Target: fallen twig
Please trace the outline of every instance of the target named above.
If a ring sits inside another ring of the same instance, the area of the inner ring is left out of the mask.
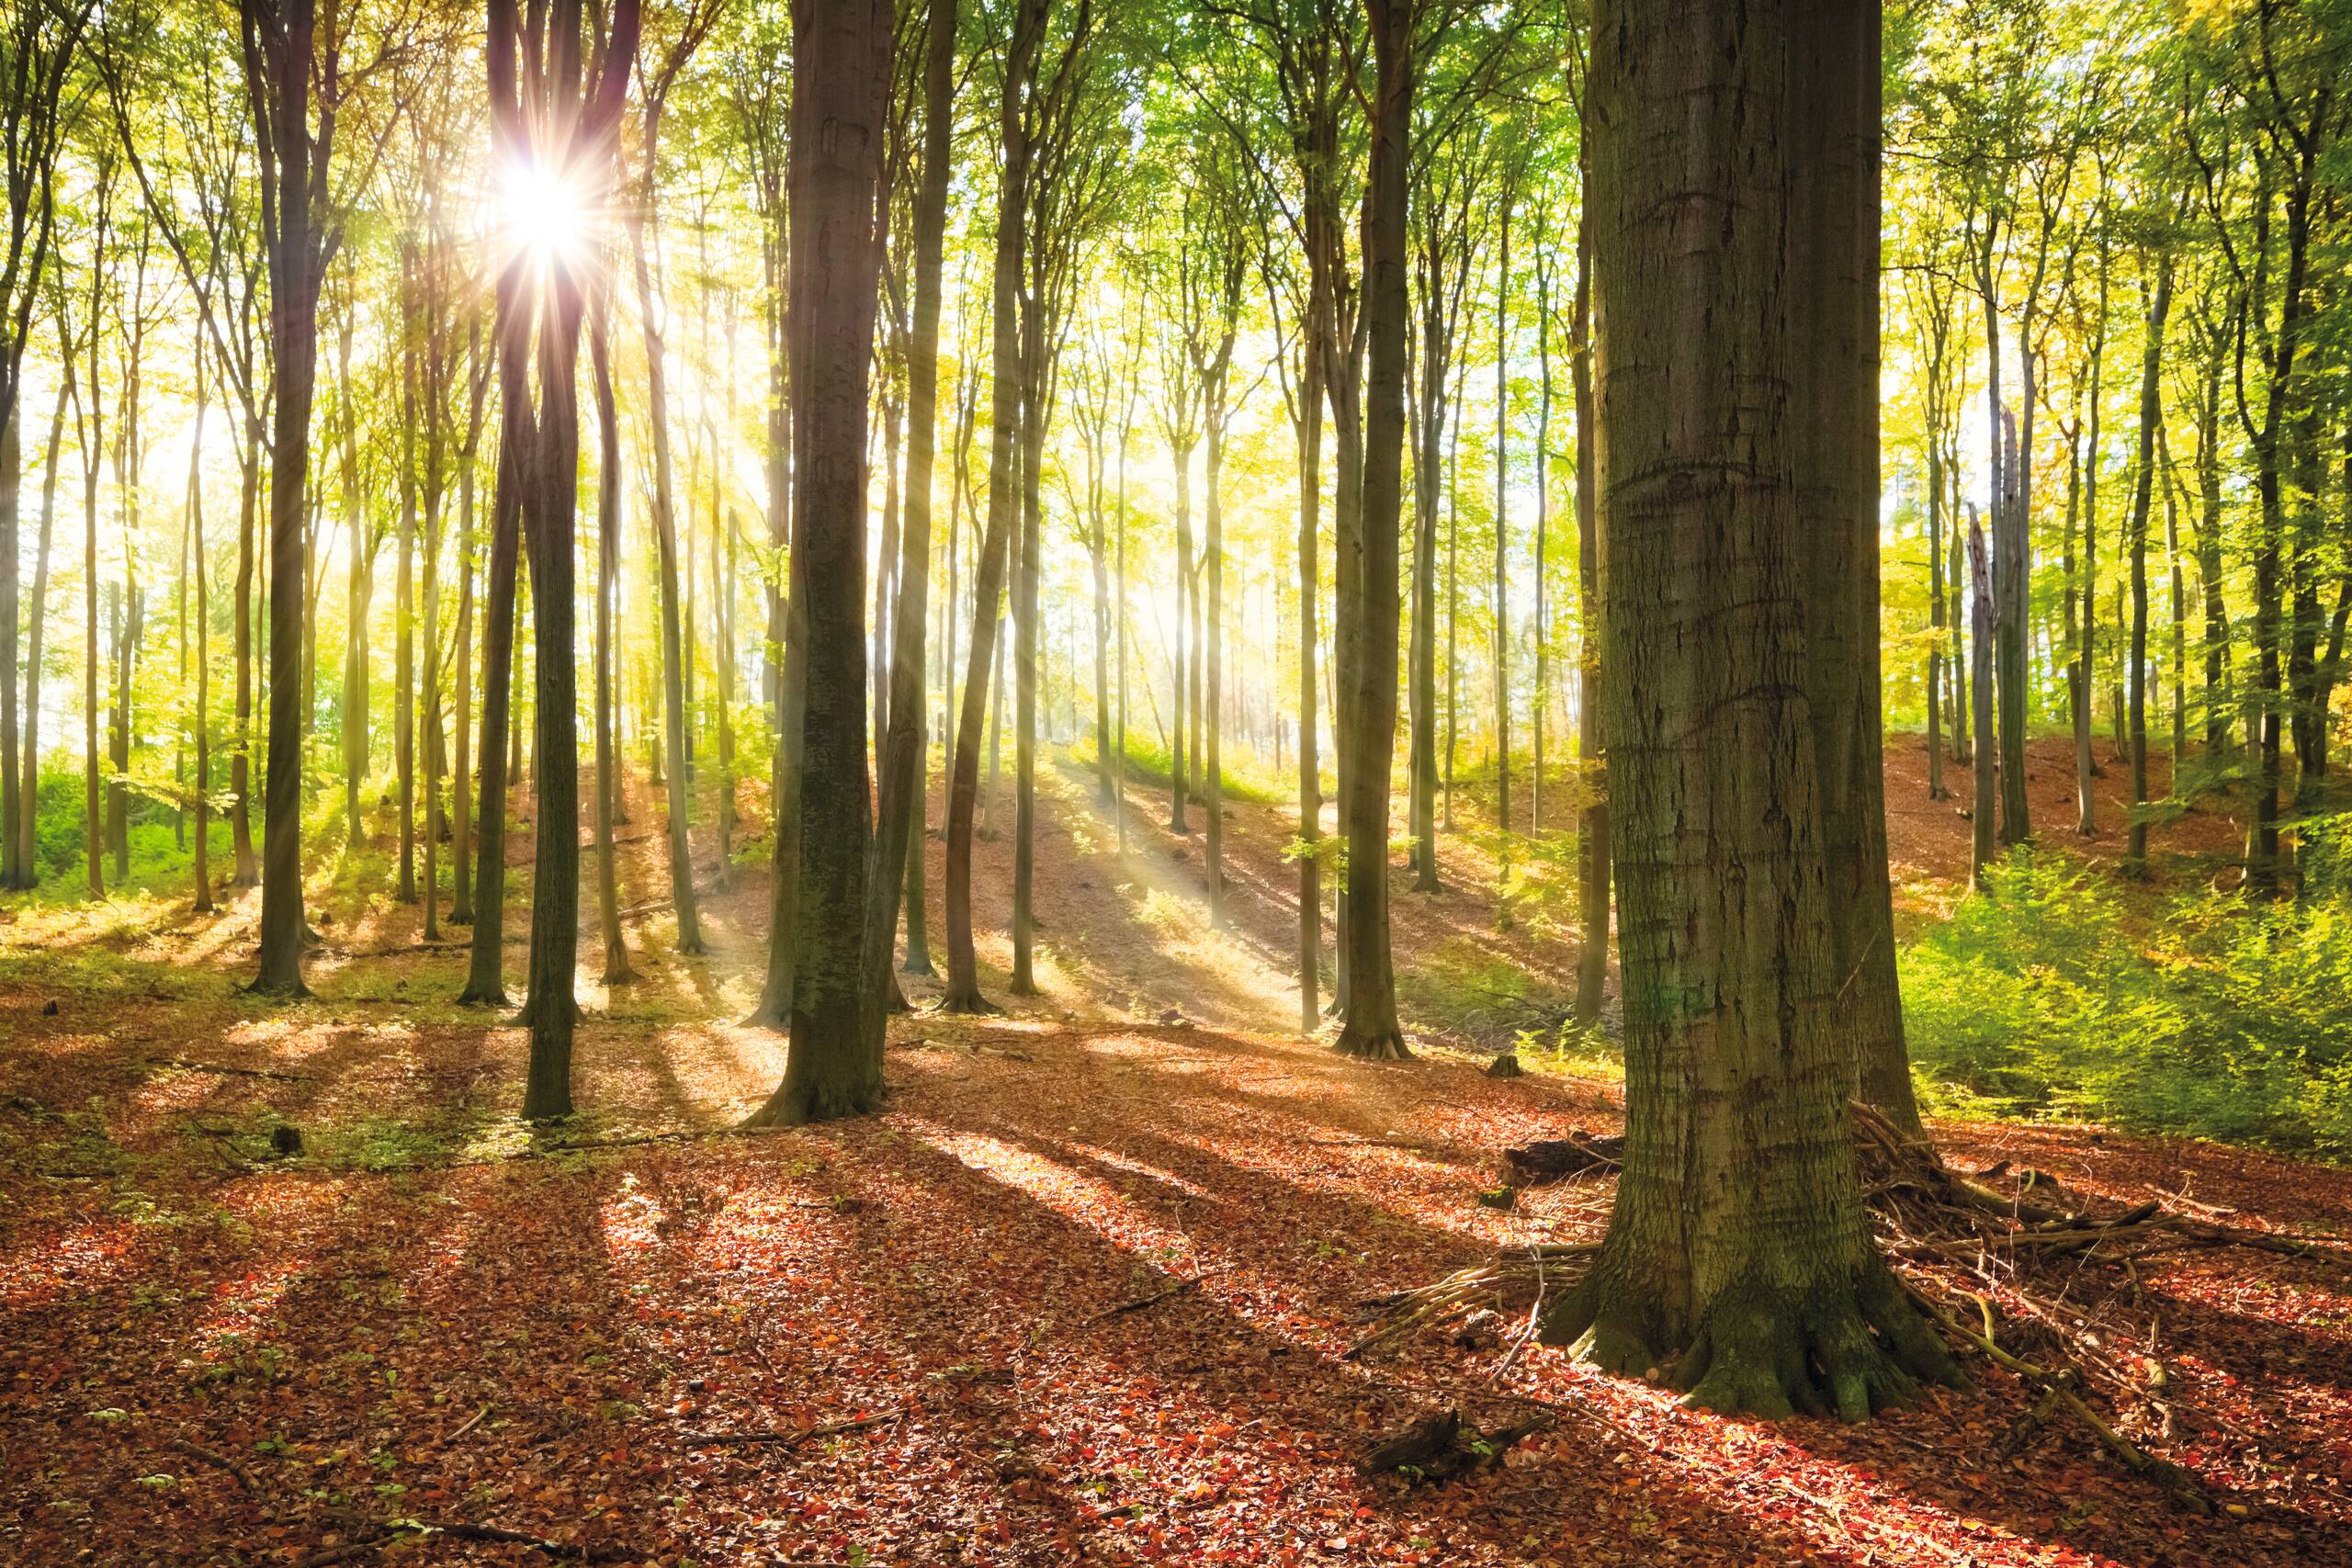
[[[478,1412],[443,1439],[444,1444],[453,1443],[461,1438],[481,1423],[491,1412],[492,1404],[486,1401]]]
[[[141,1060],[146,1066],[223,1076],[243,1077],[279,1081],[315,1081],[314,1076],[203,1062],[177,1057],[147,1057]]]
[[[735,1433],[704,1431],[684,1434],[686,1440],[693,1446],[737,1446],[773,1445],[787,1447],[891,1424],[902,1418],[907,1412],[903,1409],[787,1431],[768,1430]]]
[[[1095,1314],[1084,1320],[1081,1326],[1089,1326],[1111,1318],[1138,1312],[1180,1295],[1188,1293],[1199,1288],[1202,1280],[1194,1279],[1178,1282],[1148,1295],[1114,1305]]]
[[[257,1489],[253,1479],[238,1463],[223,1455],[186,1439],[174,1438],[165,1439],[166,1445],[175,1450],[226,1472],[249,1494]]]

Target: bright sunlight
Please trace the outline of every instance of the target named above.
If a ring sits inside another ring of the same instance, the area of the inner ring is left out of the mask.
[[[587,214],[578,188],[562,173],[534,159],[508,162],[500,172],[492,211],[493,232],[509,254],[530,253],[542,265],[575,259],[587,231]]]

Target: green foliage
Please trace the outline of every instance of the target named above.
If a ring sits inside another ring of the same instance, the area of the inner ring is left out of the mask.
[[[1171,760],[1168,750],[1145,738],[1130,735],[1127,744],[1127,780],[1165,789],[1171,784]],[[1279,783],[1261,778],[1221,757],[1222,794],[1227,800],[1268,805],[1292,797]],[[1096,765],[1097,753],[1091,739],[1080,739],[1067,749],[1070,761],[1091,772]]]
[[[2352,1154],[2352,899],[2339,873],[2346,818],[2312,824],[2311,879],[2300,903],[2260,906],[2203,890],[2177,897],[2147,928],[2130,917],[2118,894],[2061,858],[2019,849],[1991,876],[1989,889],[1964,901],[1950,922],[1923,935],[1903,956],[1906,1019],[1914,1061],[1931,1101],[1951,1111],[2090,1117],[2147,1131],[2221,1138],[2341,1156]]]

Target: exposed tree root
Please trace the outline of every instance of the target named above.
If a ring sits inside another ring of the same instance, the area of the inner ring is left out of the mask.
[[[930,1010],[936,1013],[953,1016],[1001,1016],[1005,1010],[990,1001],[975,987],[968,990],[951,989],[939,999]]]
[[[1921,1382],[1960,1383],[1958,1367],[1883,1267],[1868,1267],[1849,1284],[1823,1281],[1805,1291],[1723,1292],[1702,1308],[1688,1344],[1673,1353],[1665,1315],[1639,1287],[1612,1268],[1604,1247],[1593,1269],[1539,1319],[1539,1337],[1544,1343],[1571,1346],[1577,1356],[1614,1373],[1657,1380],[1664,1374],[1690,1407],[1780,1419],[1800,1412],[1860,1422],[1875,1413],[1913,1403]]]
[[[2352,1267],[2352,1253],[2336,1242],[2230,1226],[2154,1199],[2102,1212],[2062,1207],[2062,1190],[2045,1176],[1994,1169],[1972,1175],[1946,1167],[1929,1144],[1905,1135],[1871,1109],[1850,1107],[1864,1193],[1888,1268],[1874,1269],[1849,1290],[1794,1302],[1719,1301],[1703,1308],[1682,1349],[1637,1290],[1617,1281],[1601,1241],[1524,1247],[1429,1285],[1365,1303],[1374,1329],[1344,1353],[1351,1359],[1422,1327],[1446,1328],[1475,1312],[1518,1318],[1528,1326],[1520,1342],[1565,1343],[1612,1372],[1671,1382],[1692,1405],[1764,1415],[1830,1411],[1851,1418],[1905,1401],[1924,1383],[1958,1381],[1951,1346],[1980,1355],[2036,1388],[2039,1396],[2019,1443],[2062,1415],[2082,1425],[2132,1471],[2153,1481],[2181,1507],[2210,1512],[2212,1501],[2191,1472],[2137,1443],[2092,1404],[2093,1394],[2154,1404],[2145,1382],[2103,1364],[2110,1353],[2074,1327],[2084,1314],[2036,1302],[2035,1270],[2055,1268],[2077,1289],[2084,1262],[2125,1262],[2148,1252],[2207,1246],[2247,1247]],[[1505,1164],[1541,1184],[1577,1170],[1609,1172],[1613,1150],[1597,1139],[1508,1151]],[[1996,1300],[2014,1313],[2012,1347],[1996,1344]],[[2031,1361],[2014,1348],[2014,1336],[2048,1345]],[[2171,1404],[2153,1410],[2152,1429],[2170,1433]],[[1570,1159],[1523,1158],[1536,1149],[1574,1151]],[[2005,1193],[1987,1183],[2003,1178],[2018,1188]]]
[[[1360,1032],[1351,1023],[1344,1026],[1333,1047],[1338,1054],[1354,1060],[1376,1062],[1404,1061],[1412,1059],[1412,1054],[1400,1031],[1392,1029]]]

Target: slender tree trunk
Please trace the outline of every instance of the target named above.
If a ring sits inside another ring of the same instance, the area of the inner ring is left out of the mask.
[[[101,784],[99,740],[99,685],[98,587],[101,572],[97,539],[97,502],[101,481],[104,435],[103,393],[98,350],[101,338],[100,268],[94,266],[88,344],[87,380],[83,389],[78,431],[82,433],[85,503],[85,828],[87,896],[103,898],[106,887],[102,860]],[[105,231],[104,192],[101,188],[96,256],[103,257]]]
[[[24,685],[20,815],[6,825],[14,841],[18,877],[14,886],[27,889],[38,885],[40,874],[38,847],[40,694],[51,546],[66,405],[75,390],[71,354],[66,354],[44,457],[42,497],[33,588],[28,605],[28,630]]]
[[[22,458],[20,436],[21,387],[11,368],[11,389],[5,418],[0,420],[0,888],[17,888],[27,885],[15,826],[20,814],[19,716],[17,689],[20,569],[18,559]],[[29,780],[20,786],[28,790],[38,787]],[[11,346],[0,342],[0,353]]]
[[[1508,300],[1510,285],[1510,191],[1508,183],[1498,215],[1499,247],[1495,320],[1495,459],[1493,645],[1497,774],[1497,828],[1505,844],[1504,863],[1508,866],[1511,817],[1510,802],[1510,643],[1508,566]]]
[[[1389,808],[1397,700],[1398,546],[1406,417],[1404,388],[1408,315],[1408,153],[1415,85],[1416,0],[1367,0],[1375,65],[1368,183],[1363,228],[1367,357],[1360,511],[1340,544],[1355,563],[1341,599],[1342,621],[1353,623],[1353,634],[1340,644],[1341,724],[1352,738],[1340,793],[1348,849],[1346,893],[1347,1007],[1336,1047],[1342,1055],[1377,1061],[1409,1056],[1396,1016],[1388,910]]]
[[[404,289],[401,362],[400,506],[396,545],[394,732],[398,836],[397,900],[405,904],[417,902],[415,813],[416,719],[414,564],[418,500],[413,435],[421,418],[415,392],[415,328],[413,290]],[[404,271],[413,265],[404,254]]]
[[[2134,809],[2130,821],[2127,867],[2144,873],[2148,826],[2143,807],[2148,800],[2146,713],[2147,640],[2149,604],[2147,572],[2148,527],[2155,470],[2156,442],[2162,415],[2162,367],[2164,341],[2173,287],[2173,263],[2169,251],[2160,258],[2145,329],[2130,537],[2132,610],[2129,682],[2131,779]]]
[[[944,706],[948,683],[944,635],[933,639],[931,585],[936,457],[939,269],[944,264],[946,186],[942,184],[939,209],[939,261],[932,265],[928,329],[924,330],[925,249],[922,231],[917,234],[915,321],[910,349],[915,361],[928,361],[925,369],[910,365],[909,501],[900,571],[901,616],[912,612],[918,655],[912,684],[911,761],[899,783],[904,838],[895,862],[884,857],[880,865],[902,864],[898,882],[906,935],[901,974],[930,976],[935,973],[929,948],[926,901],[929,734],[933,720],[922,666],[925,660],[935,660]],[[944,171],[952,152],[954,0],[937,0],[930,20],[925,56],[926,141],[925,184],[918,187],[918,202],[924,200],[935,150],[931,141],[933,123],[948,126],[946,146],[936,165]],[[949,590],[937,614],[941,628],[953,625],[954,497],[950,494]],[[948,57],[944,106],[932,96],[934,44]],[[886,935],[881,951],[886,966],[890,947]],[[922,399],[915,397],[917,386],[928,388]]]
[[[1300,1033],[1312,1034],[1319,1025],[1320,943],[1322,931],[1321,850],[1321,784],[1319,768],[1317,678],[1318,623],[1317,611],[1324,388],[1320,357],[1310,351],[1303,355],[1296,424],[1299,502],[1296,552],[1298,581],[1298,833],[1306,851],[1298,856],[1298,970],[1300,991]],[[1312,302],[1308,314],[1318,314]]]
[[[1972,609],[1973,716],[1980,742],[1974,749],[1973,770],[1971,888],[1982,891],[1996,849],[1996,747],[1992,739],[1994,698],[1993,655],[1996,611],[1987,543],[1980,518],[1972,505],[1968,543]]]
[[[507,1000],[503,974],[505,853],[511,716],[525,463],[529,446],[527,379],[523,357],[526,323],[518,302],[526,263],[518,259],[501,275],[497,286],[497,350],[502,388],[502,417],[492,503],[492,546],[482,600],[483,701],[479,744],[479,827],[475,901],[468,978],[459,1001],[502,1007]]]
[[[248,413],[242,463],[237,577],[234,594],[236,686],[235,742],[231,760],[232,833],[234,862],[233,886],[243,889],[260,885],[261,873],[252,834],[250,807],[254,712],[253,617],[259,480],[262,446],[260,418]]]
[[[1600,570],[1602,544],[1598,510],[1599,457],[1592,329],[1593,227],[1589,202],[1578,219],[1579,271],[1574,303],[1574,342],[1571,373],[1577,430],[1576,509],[1578,536],[1577,580],[1580,628],[1577,741],[1580,771],[1577,856],[1581,938],[1574,1018],[1587,1030],[1599,1023],[1604,1001],[1610,939],[1612,864],[1608,754],[1598,698],[1607,671],[1605,660],[1606,608],[1602,601]]]
[[[1020,540],[1014,568],[1013,604],[1016,725],[1015,753],[1015,836],[1012,886],[1012,965],[1006,988],[1014,996],[1038,996],[1034,963],[1034,902],[1037,723],[1040,558],[1042,543],[1042,472],[1045,431],[1046,330],[1042,317],[1049,305],[1034,291],[1024,300],[1022,421],[1019,463]]]
[[[1205,681],[1204,709],[1205,724],[1204,809],[1205,814],[1204,866],[1209,922],[1214,929],[1226,926],[1222,859],[1223,579],[1224,566],[1222,497],[1227,411],[1226,404],[1226,363],[1220,362],[1205,389],[1204,604]],[[1231,337],[1227,336],[1225,361],[1229,362]]]
[[[1191,472],[1193,446],[1190,439],[1171,440],[1170,458],[1175,469],[1176,633],[1171,664],[1173,726],[1170,737],[1170,804],[1169,831],[1180,836],[1188,835],[1186,756],[1188,695],[1188,642],[1192,621],[1190,604],[1193,580],[1189,566],[1193,554]]]
[[[268,545],[268,720],[264,785],[265,845],[257,973],[251,988],[260,995],[306,996],[300,959],[307,929],[303,909],[301,834],[303,712],[308,695],[302,685],[303,616],[307,575],[304,540],[316,349],[316,314],[325,214],[313,209],[314,193],[325,189],[326,130],[314,145],[310,113],[311,81],[318,67],[310,0],[281,0],[280,36],[264,51],[274,83],[269,103],[277,202],[268,216],[273,385]],[[322,127],[331,126],[332,104],[322,108]]]
[[[979,992],[971,910],[971,859],[978,765],[989,673],[995,651],[1008,545],[1019,512],[1013,470],[1021,398],[1018,296],[1023,266],[1031,149],[1023,112],[1046,23],[1048,0],[1019,0],[1008,50],[1000,115],[1003,158],[1000,176],[992,303],[990,454],[988,521],[975,577],[973,636],[953,760],[948,802],[945,908],[950,978],[940,1009],[951,1012],[977,1012],[989,1008]]]
[[[690,836],[691,800],[687,720],[688,655],[680,592],[679,540],[670,446],[666,351],[650,260],[648,230],[653,220],[653,173],[650,161],[640,185],[645,211],[629,224],[635,281],[645,342],[648,423],[653,459],[652,508],[660,600],[664,750],[669,761],[666,786],[668,862],[677,931],[677,951],[691,955],[706,953],[694,886]],[[649,147],[659,125],[659,116],[650,116],[646,130]]]
[[[594,825],[599,919],[604,949],[603,982],[610,987],[635,979],[620,924],[614,830],[614,802],[617,791],[613,647],[615,603],[620,558],[621,469],[618,412],[613,386],[605,300],[601,297],[588,326],[600,452],[597,502],[598,570],[594,630],[595,767]]]

